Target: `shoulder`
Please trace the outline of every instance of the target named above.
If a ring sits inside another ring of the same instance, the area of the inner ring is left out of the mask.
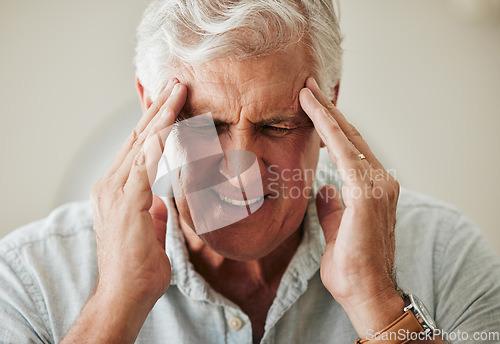
[[[400,194],[397,211],[396,235],[397,243],[401,250],[414,251],[420,252],[420,254],[426,253],[429,258],[433,256],[439,261],[443,256],[447,247],[452,243],[451,238],[467,240],[466,239],[472,237],[482,237],[478,228],[457,208],[447,203],[429,196],[421,194],[417,192],[402,188]]]
[[[422,225],[439,225],[441,228],[446,227],[452,227],[456,223],[458,219],[464,216],[460,210],[453,206],[447,203],[429,196],[404,188],[401,189],[397,210],[397,220],[406,224],[409,222],[415,226]]]
[[[74,277],[74,272],[78,268],[80,276],[93,275],[93,271],[96,264],[96,244],[90,202],[69,203],[61,206],[54,210],[44,219],[30,223],[12,232],[0,241],[0,261],[19,276],[25,276],[26,282],[28,277],[37,280],[41,283],[52,283],[54,278]]]
[[[436,286],[448,277],[451,280],[472,276],[479,271],[497,276],[500,271],[499,260],[489,243],[475,224],[457,208],[442,201],[406,189],[402,189],[397,211],[396,236],[396,260],[401,269],[400,274],[407,277],[407,280],[416,280],[416,276],[420,276],[420,281],[425,280]],[[453,272],[453,276],[447,276]]]
[[[431,305],[431,312],[438,325],[447,332],[455,331],[470,332],[490,331],[498,327],[498,320],[500,316],[500,261],[489,243],[475,224],[456,208],[444,202],[407,190],[402,190],[400,199],[396,229],[396,266],[398,277],[398,283],[403,290],[419,295],[426,305]]]
[[[407,210],[410,209],[433,210],[442,211],[455,214],[459,214],[460,212],[457,208],[445,202],[424,194],[402,187],[400,193],[398,204],[399,211],[402,208]]]
[[[440,259],[445,255],[455,254],[461,249],[462,245],[469,244],[473,241],[480,242],[484,251],[492,251],[491,247],[476,224],[460,210],[454,206],[440,200],[406,189],[402,188],[399,199],[397,212],[396,235],[399,245],[405,245],[409,247],[417,245],[425,246],[424,250],[431,251]]]
[[[78,283],[94,279],[95,275],[95,268],[97,263],[95,235],[93,229],[93,221],[90,201],[64,204],[53,211],[44,219],[26,225],[12,232],[0,241],[0,259],[5,273],[5,267],[22,278],[24,283],[33,285],[36,280],[40,286],[58,283]]]
[[[78,316],[81,308],[92,291],[97,275],[97,260],[90,202],[65,204],[51,212],[47,218],[25,225],[0,240],[0,281],[3,291],[0,295],[0,318],[10,319],[4,324],[0,325],[0,333],[16,338],[21,332],[34,338],[44,338],[48,341],[55,339],[60,340]]]
[[[63,241],[67,239],[89,235],[93,235],[93,222],[90,201],[82,202],[68,203],[61,206],[52,211],[46,218],[27,224],[17,229],[0,240],[0,253],[5,254],[14,250],[20,250],[29,247],[42,245],[50,241],[52,242]]]

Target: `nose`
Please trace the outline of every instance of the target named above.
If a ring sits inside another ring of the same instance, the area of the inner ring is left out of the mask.
[[[224,156],[219,165],[219,173],[223,175],[235,188],[242,189],[249,189],[259,181],[259,185],[262,178],[260,170],[260,166],[262,162],[258,152],[255,151],[251,143],[253,139],[250,133],[248,131],[236,133],[220,141],[224,152]]]
[[[261,178],[259,159],[253,152],[245,150],[224,150],[224,159],[221,159],[219,166],[219,173],[223,175],[227,179],[230,184],[236,188],[249,191]]]

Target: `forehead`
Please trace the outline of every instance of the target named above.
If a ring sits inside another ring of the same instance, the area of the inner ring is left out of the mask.
[[[172,70],[172,74],[188,87],[188,99],[184,110],[194,115],[209,112],[219,116],[235,118],[247,117],[254,119],[262,119],[285,111],[289,113],[300,111],[298,96],[300,89],[304,87],[305,80],[310,74],[310,69],[304,49],[298,47],[287,52],[280,52],[269,56],[241,61],[228,58],[216,60],[193,66],[181,66]]]

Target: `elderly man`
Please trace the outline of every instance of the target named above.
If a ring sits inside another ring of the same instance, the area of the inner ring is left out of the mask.
[[[478,343],[487,338],[472,336],[500,329],[500,263],[476,228],[452,207],[400,188],[398,182],[387,173],[358,132],[336,108],[341,66],[341,37],[333,2],[318,0],[253,0],[243,1],[157,0],[148,7],[140,25],[137,52],[137,86],[144,114],[110,168],[93,189],[91,204],[69,204],[53,212],[46,220],[29,225],[1,242],[0,335],[3,343],[76,343],[355,343],[444,343]],[[174,198],[157,198],[153,182],[158,182],[163,149],[169,138],[177,134],[179,149],[210,150],[198,142],[205,129],[188,124],[200,133],[189,138],[175,126],[203,116],[211,119],[222,153],[200,165],[188,160],[174,171]],[[212,170],[228,184],[222,190],[209,183],[204,205],[198,207],[187,192],[193,182]],[[321,147],[325,146],[339,173],[313,180]],[[239,158],[230,158],[230,152],[251,152],[258,173],[249,176]],[[226,215],[245,214],[220,226],[212,225]],[[248,186],[258,182],[257,193],[253,196]],[[207,228],[201,230],[200,217]],[[243,202],[236,197],[243,192]]]

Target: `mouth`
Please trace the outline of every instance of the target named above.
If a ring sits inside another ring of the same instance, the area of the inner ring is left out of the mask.
[[[251,199],[239,200],[234,199],[224,196],[217,192],[216,192],[220,200],[228,204],[240,207],[246,207],[260,202],[263,201],[264,197],[255,198]]]

